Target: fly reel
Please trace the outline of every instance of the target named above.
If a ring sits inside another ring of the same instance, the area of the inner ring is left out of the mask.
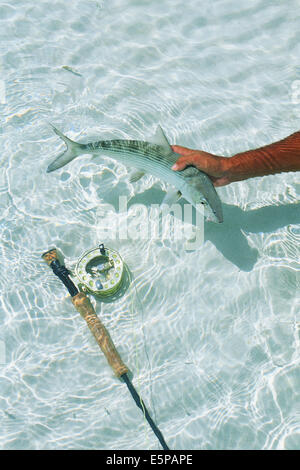
[[[124,268],[124,263],[118,252],[101,244],[101,245],[86,252],[80,257],[75,267],[75,274],[80,283],[80,287],[94,295],[101,297],[106,297],[114,294],[121,288],[125,269]]]

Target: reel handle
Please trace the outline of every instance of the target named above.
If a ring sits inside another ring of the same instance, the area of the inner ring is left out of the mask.
[[[99,346],[104,354],[109,364],[112,368],[116,376],[120,377],[128,372],[129,370],[122,360],[108,332],[105,327],[97,316],[93,306],[90,300],[84,292],[78,292],[77,288],[68,276],[70,276],[66,268],[60,264],[57,251],[55,248],[43,254],[42,257],[47,264],[51,267],[53,271],[61,280],[64,283],[72,297],[72,302],[76,309],[86,321]]]

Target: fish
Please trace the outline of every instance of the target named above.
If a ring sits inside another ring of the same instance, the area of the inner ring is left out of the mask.
[[[68,71],[77,76],[83,77],[82,76],[82,74],[81,74],[75,70],[73,69],[69,66],[62,66],[62,68]]]
[[[132,183],[137,181],[147,172],[155,177],[167,183],[171,186],[161,203],[171,205],[178,201],[181,196],[201,212],[200,208],[205,207],[205,215],[208,222],[223,223],[222,203],[209,176],[192,165],[181,171],[175,171],[171,168],[181,155],[173,151],[162,128],[158,124],[155,134],[146,141],[134,140],[102,140],[85,144],[76,142],[66,136],[54,126],[49,123],[57,135],[65,142],[67,149],[56,158],[47,168],[47,173],[53,172],[67,164],[80,155],[86,154],[99,155],[105,155],[117,160],[126,166],[135,169],[131,172],[129,180]]]

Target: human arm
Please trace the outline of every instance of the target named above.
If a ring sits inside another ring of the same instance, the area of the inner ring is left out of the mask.
[[[215,186],[223,186],[236,181],[239,181],[254,177],[263,176],[283,172],[296,171],[300,171],[300,131],[299,131],[282,140],[257,149],[239,153],[231,157],[227,157],[219,156],[202,151],[194,150],[179,146],[172,146],[173,151],[182,155],[172,167],[175,170],[182,170],[189,165],[193,165],[208,174],[211,178]]]

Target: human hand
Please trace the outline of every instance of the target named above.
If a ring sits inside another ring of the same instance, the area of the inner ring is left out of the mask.
[[[225,157],[219,156],[206,152],[199,150],[194,150],[184,147],[175,145],[171,147],[174,152],[180,154],[181,156],[177,161],[171,168],[176,171],[181,171],[187,166],[192,165],[204,172],[210,177],[215,187],[223,186],[228,184],[232,182],[227,172],[228,163],[229,159]]]

